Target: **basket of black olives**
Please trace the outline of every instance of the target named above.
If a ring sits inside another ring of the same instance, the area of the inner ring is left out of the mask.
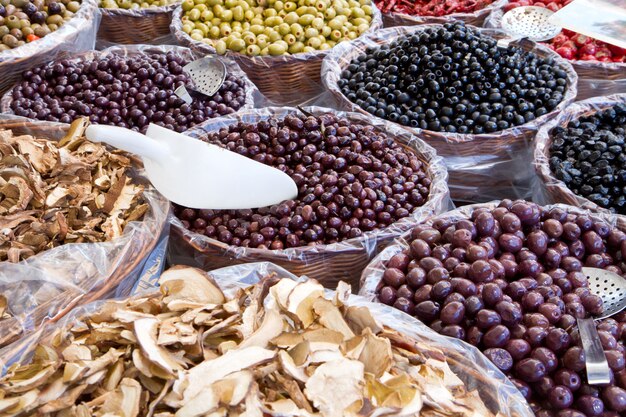
[[[119,44],[162,44],[171,43],[171,34],[169,28],[174,10],[181,0],[99,0],[102,16],[102,21],[99,28],[98,41]]]
[[[322,77],[326,86],[346,110],[357,111],[394,122],[412,131],[436,149],[446,160],[450,174],[452,199],[472,202],[489,200],[505,196],[518,197],[530,194],[532,176],[532,140],[539,127],[572,102],[576,95],[577,76],[572,66],[546,47],[530,42],[507,48],[497,47],[497,40],[505,35],[500,31],[474,28],[458,22],[441,25],[424,25],[413,27],[397,27],[381,30],[344,45],[338,45],[323,62]]]
[[[253,106],[258,91],[235,62],[227,58],[221,58],[227,68],[226,78],[219,91],[210,97],[194,93],[192,104],[187,104],[173,92],[181,85],[190,86],[191,80],[182,68],[189,62],[198,59],[198,55],[187,48],[175,46],[128,45],[111,47],[102,51],[92,51],[76,54],[62,54],[44,65],[27,70],[22,75],[22,80],[0,100],[0,110],[4,113],[10,113],[21,117],[52,122],[69,123],[76,118],[84,116],[89,118],[92,123],[115,125],[142,132],[152,123],[180,132],[208,119],[233,113]]]
[[[542,127],[536,138],[535,165],[540,181],[537,191],[536,200],[545,203],[563,203],[586,208],[596,211],[607,211],[618,214],[626,223],[626,94],[592,98],[578,102],[570,106],[554,120]]]
[[[52,55],[62,50],[71,51],[79,51],[93,49],[95,43],[97,28],[100,21],[100,14],[96,0],[1,0],[0,5],[0,75],[0,94],[10,88],[24,70],[48,61]]]
[[[268,207],[248,210],[198,210],[175,206],[168,260],[173,264],[186,264],[207,269],[248,262],[271,261],[295,273],[317,279],[328,287],[334,287],[341,279],[356,286],[362,270],[378,251],[414,225],[430,216],[447,210],[449,203],[446,170],[442,160],[431,147],[408,132],[382,120],[373,121],[362,115],[315,107],[301,109],[272,107],[245,111],[202,124],[185,133],[283,170],[293,178],[299,190],[298,198]]]
[[[616,217],[608,214],[594,214],[581,208],[564,205],[541,206],[525,201],[504,200],[499,203],[472,205],[435,217],[416,227],[397,244],[384,250],[363,273],[360,295],[395,307],[415,317],[440,334],[465,341],[481,350],[519,389],[529,402],[537,417],[623,416],[626,411],[626,312],[596,322],[601,344],[611,371],[611,384],[603,386],[589,385],[586,380],[585,357],[577,327],[577,319],[602,313],[602,300],[590,291],[587,278],[581,271],[584,266],[604,269],[626,276],[626,227],[616,225]]]

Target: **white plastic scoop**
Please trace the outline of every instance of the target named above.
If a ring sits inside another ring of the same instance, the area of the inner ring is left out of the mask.
[[[592,385],[610,383],[610,373],[609,368],[594,321],[610,317],[626,309],[626,279],[617,274],[598,268],[583,267],[582,271],[587,277],[590,291],[602,299],[603,307],[603,313],[595,318],[577,319],[579,332],[585,354],[588,383]]]
[[[296,184],[288,175],[279,170],[222,148],[155,125],[151,123],[145,135],[120,127],[101,125],[90,125],[86,131],[86,137],[93,142],[102,142],[142,157],[148,178],[158,191],[173,202],[186,207],[201,209],[245,209],[269,206],[297,197],[298,191]]]
[[[545,41],[553,38],[561,32],[561,27],[553,24],[548,21],[553,12],[546,8],[534,6],[523,6],[512,9],[503,15],[502,22],[502,29],[512,37],[498,40],[498,46],[506,48],[513,42],[525,39],[529,39],[536,42]]]
[[[191,78],[192,84],[191,89],[195,91],[210,97],[219,91],[225,80],[227,71],[224,63],[218,58],[208,56],[191,62],[183,67],[183,71]],[[193,98],[185,86],[183,85],[175,89],[175,94],[184,101],[189,104],[193,103]]]

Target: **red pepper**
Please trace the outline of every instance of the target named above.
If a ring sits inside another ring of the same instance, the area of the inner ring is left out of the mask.
[[[34,34],[30,34],[26,36],[27,43],[28,42],[32,42],[36,40],[40,39],[40,37]]]

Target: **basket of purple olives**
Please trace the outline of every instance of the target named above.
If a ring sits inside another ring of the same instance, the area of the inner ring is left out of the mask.
[[[579,206],[595,211],[606,211],[617,214],[620,220],[626,224],[626,94],[592,98],[572,104],[554,120],[542,127],[536,138],[535,165],[540,181],[535,199],[545,204],[552,203],[561,203]]]
[[[586,379],[585,357],[577,327],[577,319],[600,314],[603,308],[602,299],[590,291],[586,276],[580,271],[584,267],[602,268],[624,276],[626,272],[626,229],[617,225],[615,216],[588,212],[580,208],[564,205],[541,206],[524,200],[499,202],[467,206],[433,218],[415,227],[396,245],[386,248],[365,270],[362,277],[360,294],[396,308],[415,317],[441,334],[464,341],[478,348],[518,386],[538,417],[582,417],[589,416],[618,417],[626,414],[626,312],[595,322],[610,371],[611,383],[603,386],[589,385]]]
[[[458,22],[439,25],[430,24],[411,27],[388,28],[335,47],[323,62],[322,80],[344,110],[357,111],[393,122],[409,130],[433,146],[446,161],[450,174],[450,188],[453,199],[471,202],[482,202],[505,197],[518,197],[530,195],[533,175],[532,164],[532,140],[538,129],[575,99],[577,76],[571,65],[545,46],[528,41],[506,49],[497,46],[497,40],[505,36],[498,30],[476,28]]]
[[[246,111],[204,123],[185,133],[283,170],[293,178],[299,190],[298,197],[273,206],[247,210],[198,210],[174,205],[168,260],[173,264],[186,264],[208,269],[249,262],[271,261],[296,274],[315,278],[328,287],[334,287],[341,280],[357,285],[362,270],[377,252],[403,233],[430,216],[444,212],[449,206],[446,170],[442,160],[431,147],[411,134],[386,121],[372,121],[362,115],[316,107],[302,108],[269,108]]]
[[[0,3],[0,75],[0,94],[6,92],[15,82],[21,73],[29,68],[49,61],[51,55],[63,50],[68,51],[80,51],[94,49],[97,30],[101,18],[97,0],[5,0]]]
[[[180,86],[185,85],[190,87],[191,79],[182,69],[187,64],[199,57],[186,47],[133,45],[112,47],[104,50],[62,55],[44,65],[30,69],[22,73],[21,79],[0,101],[1,112],[26,118],[51,122],[70,123],[77,117],[89,117],[91,123],[115,125],[143,132],[151,122],[180,133],[211,118],[227,115],[253,106],[257,90],[236,63],[227,58],[220,58],[226,64],[227,74],[224,83],[218,92],[210,97],[197,94],[191,104],[186,103],[173,92]]]

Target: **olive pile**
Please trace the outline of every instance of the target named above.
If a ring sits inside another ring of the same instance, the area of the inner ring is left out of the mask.
[[[462,23],[450,23],[434,28],[429,28],[411,35],[403,35],[387,45],[369,48],[354,60],[342,71],[338,86],[347,99],[373,115],[404,125],[432,131],[481,134],[499,131],[529,122],[555,109],[563,99],[567,86],[567,74],[551,59],[544,59],[518,48],[498,49],[496,40],[467,27]]]
[[[335,242],[358,237],[369,231],[387,226],[411,214],[414,209],[424,204],[429,196],[431,180],[426,173],[426,168],[417,156],[371,126],[354,123],[329,113],[318,117],[289,115],[282,120],[273,118],[254,124],[236,124],[209,135],[205,140],[279,169],[291,176],[298,187],[298,198],[269,207],[252,210],[220,211],[175,207],[175,213],[189,229],[228,244],[245,247],[279,249]]]
[[[625,368],[626,312],[598,323],[599,336],[612,372],[613,383],[607,387],[589,386],[585,380],[585,360],[575,320],[602,312],[602,300],[590,292],[586,277],[581,271],[582,266],[602,268],[624,275],[626,271],[626,233],[583,215],[574,215],[557,208],[547,210],[529,202],[504,200],[496,209],[478,208],[466,219],[439,218],[434,220],[432,226],[420,225],[411,232],[410,247],[388,260],[378,294],[380,301],[415,316],[441,334],[461,339],[480,348],[495,365],[509,376],[529,401],[538,417],[623,416],[626,411],[626,372]]]
[[[618,104],[605,110],[570,121],[566,128],[556,126],[550,133],[552,140],[549,153],[550,168],[557,178],[562,181],[576,194],[586,198],[598,205],[624,215],[626,211],[626,104]]]
[[[19,116],[36,119],[67,123],[81,116],[89,117],[92,123],[115,125],[143,132],[147,129],[149,122],[180,132],[210,118],[233,113],[245,104],[245,81],[239,77],[229,74],[219,91],[212,97],[197,95],[191,104],[187,104],[173,93],[181,84],[190,87],[190,78],[182,69],[189,61],[174,53],[169,52],[160,54],[141,54],[126,57],[114,54],[92,60],[69,61],[63,60],[38,67],[23,73],[22,80],[12,91],[11,109]]]
[[[330,49],[341,41],[354,39],[368,30],[373,17],[372,0],[303,0],[293,1],[271,0],[210,0],[200,2],[192,0],[183,0],[182,29],[194,40],[204,42],[214,47],[218,54],[224,54],[228,50],[252,56],[259,55],[279,55]]]
[[[58,29],[80,9],[81,4],[80,0],[0,0],[0,51],[12,49],[41,38]]]
[[[167,6],[173,4],[177,2],[177,0],[100,0],[100,7],[107,9],[123,9],[128,10],[143,9],[161,7]]]

